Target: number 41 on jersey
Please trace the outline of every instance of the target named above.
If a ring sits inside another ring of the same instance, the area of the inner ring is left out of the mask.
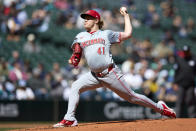
[[[104,55],[105,53],[105,47],[99,47],[97,51],[98,54],[100,55]]]

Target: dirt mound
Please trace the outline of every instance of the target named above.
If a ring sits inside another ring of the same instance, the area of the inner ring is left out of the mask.
[[[72,127],[56,128],[52,128],[52,126],[50,125],[45,125],[38,127],[22,129],[19,130],[21,131],[36,131],[34,130],[39,131],[37,130],[44,131],[87,131],[186,131],[191,131],[196,130],[196,119],[162,119],[160,120],[146,120],[128,121],[118,121],[104,122],[88,123],[84,123],[80,124],[76,127]],[[19,131],[18,130],[14,130],[17,131]]]

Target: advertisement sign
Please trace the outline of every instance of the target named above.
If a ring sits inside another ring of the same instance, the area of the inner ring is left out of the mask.
[[[78,106],[77,110],[76,111],[76,118],[80,121],[105,121],[124,120],[128,120],[149,119],[156,119],[161,117],[162,116],[158,113],[154,112],[152,109],[137,105],[126,102],[118,101],[113,101],[111,102],[107,101],[81,101]],[[0,101],[0,121],[57,121],[62,120],[67,110],[67,106],[68,102],[66,101]],[[172,104],[168,105],[173,108]]]

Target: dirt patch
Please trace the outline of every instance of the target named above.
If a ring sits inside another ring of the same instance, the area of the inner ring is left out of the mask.
[[[76,127],[72,127],[56,128],[52,128],[52,125],[41,125],[36,127],[23,129],[15,130],[14,131],[38,131],[81,131],[186,131],[191,131],[196,130],[196,119],[163,119],[159,120],[146,120],[128,121],[120,121],[104,122],[88,123],[84,123],[80,124]]]

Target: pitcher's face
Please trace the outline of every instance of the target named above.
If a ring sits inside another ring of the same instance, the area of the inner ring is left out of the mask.
[[[92,28],[93,28],[96,23],[97,20],[91,16],[86,16],[84,20],[84,28],[87,30],[91,29]]]

